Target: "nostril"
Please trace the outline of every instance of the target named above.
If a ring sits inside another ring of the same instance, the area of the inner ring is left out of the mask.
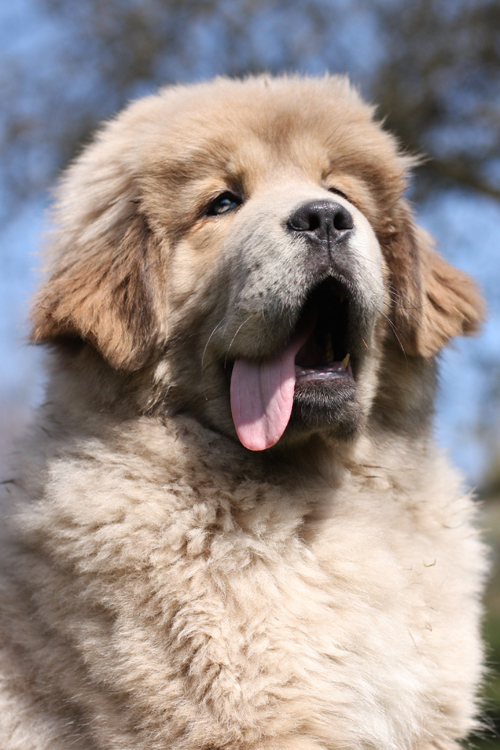
[[[315,213],[311,213],[308,218],[308,225],[307,230],[310,231],[315,231],[320,228],[321,224],[321,219],[319,215]]]
[[[354,225],[353,219],[349,211],[342,206],[338,205],[338,210],[335,214],[333,220],[333,225],[335,229],[339,231],[343,231],[353,229]]]
[[[288,221],[288,224],[290,228],[298,232],[306,232],[315,231],[321,227],[321,218],[316,209],[314,204],[306,204],[299,207],[290,217]]]

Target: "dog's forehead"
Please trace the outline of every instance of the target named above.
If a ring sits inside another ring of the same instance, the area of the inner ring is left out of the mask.
[[[218,111],[215,118],[208,115],[204,124],[189,115],[177,116],[166,125],[159,141],[163,143],[163,158],[158,158],[158,151],[151,155],[152,166],[160,165],[180,182],[193,177],[202,178],[218,173],[239,179],[243,176],[264,175],[284,166],[293,165],[300,169],[326,171],[330,165],[330,150],[328,140],[328,133],[308,122],[290,122],[289,112],[261,113],[258,118],[252,113],[243,111],[232,117],[225,117]]]
[[[195,176],[202,178],[216,173],[227,174],[238,179],[241,175],[262,177],[285,165],[319,175],[334,169],[365,172],[385,159],[394,161],[396,153],[393,140],[372,120],[372,112],[343,81],[316,81],[313,86],[294,79],[277,80],[267,84],[261,79],[244,82],[226,81],[189,88],[168,89],[152,99],[142,123],[138,121],[141,156],[150,171],[167,172],[178,184]],[[359,143],[366,144],[361,155]]]
[[[176,159],[173,154],[168,157],[163,166],[172,185],[172,180],[180,187],[187,184],[197,185],[203,190],[208,189],[212,183],[214,188],[227,186],[250,194],[260,187],[280,179],[289,179],[302,175],[318,180],[331,171],[331,162],[328,150],[320,140],[311,133],[303,138],[298,135],[285,141],[264,140],[250,130],[243,139],[234,139],[231,133],[215,135],[211,134],[195,143],[188,151],[184,150]]]

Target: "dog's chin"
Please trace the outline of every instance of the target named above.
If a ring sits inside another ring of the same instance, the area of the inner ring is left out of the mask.
[[[351,378],[345,378],[314,380],[296,383],[293,406],[291,417],[284,437],[294,438],[320,431],[340,440],[347,441],[353,440],[359,432],[363,421],[362,409],[357,398],[355,381]]]

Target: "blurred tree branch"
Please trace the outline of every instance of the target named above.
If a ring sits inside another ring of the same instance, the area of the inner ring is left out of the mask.
[[[248,72],[294,70],[321,74],[325,70],[349,72],[367,95],[379,104],[379,112],[407,150],[426,156],[416,187],[416,199],[438,188],[457,184],[500,199],[500,6],[497,0],[356,0],[325,3],[320,0],[242,0],[236,3],[225,0],[81,0],[77,4],[59,0],[32,0],[41,17],[54,26],[55,41],[27,59],[12,51],[0,52],[0,91],[4,108],[0,118],[0,143],[5,156],[0,171],[5,216],[26,197],[46,188],[56,173],[87,138],[100,120],[111,115],[129,99],[167,83],[204,78],[219,74],[240,75]]]
[[[388,127],[398,133],[405,147],[428,156],[422,171],[420,190],[457,184],[500,199],[500,164],[494,162],[500,158],[500,6],[496,0],[478,0],[474,2],[459,0],[454,4],[439,0],[419,0],[411,3],[397,3],[397,10],[380,1],[377,6],[379,21],[385,37],[387,58],[379,70],[373,90],[374,96],[386,118]]]

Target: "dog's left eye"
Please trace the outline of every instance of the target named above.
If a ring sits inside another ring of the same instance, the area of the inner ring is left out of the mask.
[[[347,195],[342,191],[339,189],[335,187],[329,187],[328,189],[331,193],[339,195],[348,201],[351,202]]]
[[[216,197],[209,205],[206,212],[207,216],[217,216],[234,210],[240,206],[242,202],[241,198],[234,194],[226,190],[225,192]]]

